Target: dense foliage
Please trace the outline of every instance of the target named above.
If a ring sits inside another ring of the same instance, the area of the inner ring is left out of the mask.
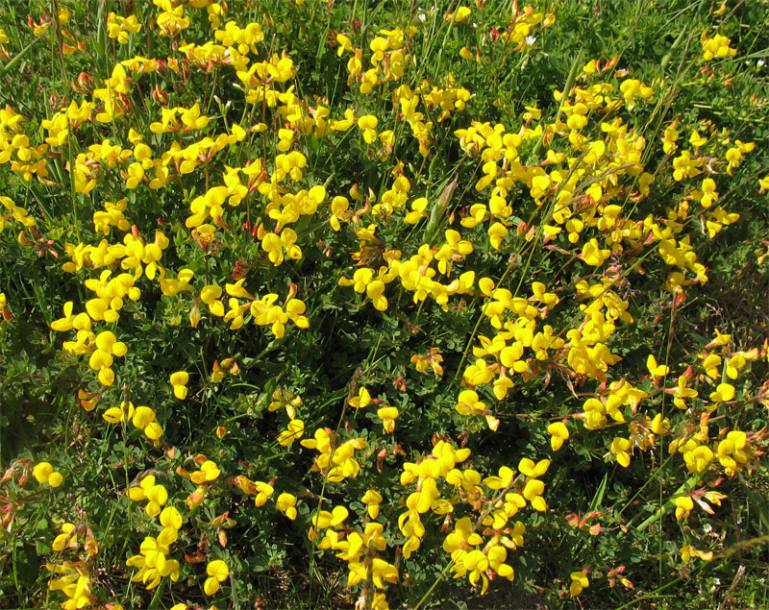
[[[769,224],[765,57],[769,56],[768,2],[659,1],[393,1],[3,0],[0,4],[0,607],[122,608],[411,607],[767,607],[768,474],[765,460],[769,398]]]

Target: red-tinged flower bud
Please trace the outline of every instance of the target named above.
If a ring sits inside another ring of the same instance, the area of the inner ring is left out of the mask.
[[[194,303],[190,311],[189,320],[192,328],[196,328],[201,320],[201,313],[197,303]]]
[[[78,74],[76,79],[72,81],[72,90],[78,93],[85,93],[87,94],[93,92],[93,77],[87,72],[82,72]]]
[[[286,302],[293,298],[297,293],[298,289],[297,284],[293,282],[290,282],[289,287],[289,289],[286,298]]]
[[[153,100],[158,104],[162,106],[166,106],[169,102],[169,98],[168,93],[164,90],[158,85],[156,85],[153,90],[151,94]]]
[[[15,466],[11,466],[5,471],[3,475],[0,479],[0,486],[6,482],[11,479],[15,478],[15,474],[16,470]]]
[[[403,376],[397,376],[393,382],[393,386],[400,392],[407,392],[408,388],[406,380]]]
[[[120,93],[118,97],[118,102],[121,109],[125,112],[130,112],[133,107],[133,103],[128,95]]]
[[[189,509],[193,509],[200,505],[205,498],[206,494],[206,488],[201,486],[191,493],[186,500],[186,504]]]
[[[451,522],[450,513],[445,516],[445,517],[440,527],[440,531],[445,534],[452,530]]]
[[[493,27],[489,32],[490,37],[493,42],[495,42],[499,39],[500,35],[500,34],[499,30],[495,27]]]
[[[256,488],[255,484],[246,477],[242,475],[238,475],[233,478],[230,482],[240,489],[244,493],[248,495],[255,495],[258,493],[258,489]]]
[[[193,554],[184,554],[184,561],[189,564],[193,564],[205,562],[206,558],[205,554],[200,551],[197,551]]]
[[[252,229],[252,236],[257,238],[261,240],[267,232],[267,231],[264,226],[263,223],[259,223],[256,227],[256,234]]]
[[[84,549],[88,557],[95,557],[98,553],[99,549],[95,539],[94,540],[93,533],[90,528],[86,528],[86,539],[84,545]]]
[[[386,448],[382,448],[377,454],[376,462],[376,466],[377,472],[381,473],[383,469],[384,460],[387,458],[388,452]]]

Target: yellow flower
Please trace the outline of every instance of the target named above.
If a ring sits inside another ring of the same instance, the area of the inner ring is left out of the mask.
[[[696,441],[692,441],[695,446],[688,449],[684,449],[683,452],[684,460],[689,471],[693,473],[700,473],[705,471],[713,459],[714,456],[712,451],[707,445],[697,445]]]
[[[411,211],[406,214],[403,221],[407,224],[416,224],[423,218],[427,217],[426,210],[428,203],[428,199],[424,197],[421,197],[414,200],[411,204]]]
[[[710,393],[710,400],[714,402],[727,402],[732,400],[735,396],[735,390],[734,386],[728,383],[720,383],[716,388],[716,390]]]
[[[359,388],[357,396],[353,397],[348,400],[348,404],[352,407],[358,409],[364,408],[371,403],[371,397],[369,391],[364,387]]]
[[[562,422],[554,422],[548,425],[547,430],[551,437],[550,442],[552,451],[554,452],[558,451],[569,437],[569,431],[566,425]]]
[[[715,59],[721,59],[735,56],[737,52],[736,49],[730,47],[730,39],[724,35],[717,34],[710,39],[705,31],[701,36],[701,41],[704,60],[709,61]]]
[[[610,249],[601,249],[596,239],[594,238],[584,244],[581,253],[582,260],[587,264],[591,266],[597,267],[601,266],[611,253]]]
[[[511,485],[515,475],[515,471],[509,467],[503,466],[498,469],[498,476],[490,476],[485,478],[483,482],[489,489],[496,490],[508,487]]]
[[[284,513],[288,519],[295,520],[297,516],[296,502],[297,500],[295,496],[289,493],[284,492],[279,495],[276,501],[276,509]]]
[[[60,552],[67,548],[77,549],[78,545],[75,525],[71,523],[63,523],[61,526],[61,533],[56,536],[52,544],[52,550],[56,552]]]
[[[649,424],[649,428],[654,434],[658,435],[662,435],[667,434],[670,428],[670,422],[668,418],[663,418],[662,413],[657,413],[652,419]]]
[[[457,404],[455,406],[456,411],[462,415],[482,414],[486,412],[486,405],[479,398],[478,394],[473,390],[464,390],[459,393]]]
[[[718,200],[719,195],[716,191],[716,182],[711,178],[705,178],[702,182],[701,187],[702,195],[700,198],[701,205],[705,208],[710,208],[714,202]]]
[[[364,141],[368,144],[372,144],[376,141],[377,135],[376,128],[378,124],[378,119],[373,115],[364,115],[358,119],[357,123],[358,127],[362,132]]]
[[[529,479],[524,486],[523,497],[530,502],[533,509],[539,512],[543,512],[547,510],[547,505],[542,495],[544,492],[545,486],[543,482],[537,479]]]
[[[693,509],[694,505],[692,498],[689,496],[682,496],[674,498],[673,502],[676,508],[675,512],[676,520],[681,521],[686,520]]]
[[[630,452],[631,448],[631,444],[630,440],[620,437],[614,437],[610,446],[610,451],[612,455],[614,455],[617,461],[622,467],[626,468],[630,465],[631,457]]]
[[[322,510],[312,517],[312,524],[315,528],[320,529],[334,528],[340,525],[345,521],[349,514],[349,511],[343,506],[335,506],[331,512]]]
[[[189,374],[184,371],[178,371],[171,374],[169,380],[172,386],[175,397],[180,400],[184,400],[188,394],[188,390],[187,386],[189,379]]]
[[[646,365],[649,372],[653,377],[662,377],[666,376],[669,372],[669,367],[666,365],[662,365],[658,364],[653,354],[649,354],[646,361]]]
[[[687,387],[688,379],[687,375],[681,375],[678,379],[677,386],[674,390],[674,397],[673,401],[675,406],[680,409],[685,410],[687,407],[685,399],[697,397],[699,393],[695,390]]]
[[[140,502],[146,500],[148,503],[145,508],[145,512],[151,517],[157,516],[161,511],[161,507],[168,501],[168,494],[166,488],[160,484],[156,484],[156,480],[154,475],[147,475],[141,480],[140,485],[129,487],[128,492],[129,498],[133,501]]]
[[[300,439],[304,433],[304,422],[299,419],[291,419],[288,424],[285,430],[281,431],[277,438],[279,445],[290,448],[294,441]]]
[[[116,39],[119,44],[128,45],[130,34],[138,32],[141,28],[136,16],[132,15],[125,17],[118,15],[113,12],[109,12],[107,20],[107,33],[109,38]]]
[[[681,557],[684,562],[689,562],[693,557],[697,557],[705,561],[709,561],[713,559],[713,554],[711,551],[705,552],[697,549],[690,545],[684,545],[680,550]]]
[[[397,407],[387,406],[377,409],[377,415],[382,421],[385,432],[392,433],[395,428],[395,423],[399,413]]]
[[[746,433],[738,430],[731,430],[723,440],[718,445],[717,450],[719,461],[729,476],[733,476],[741,467],[753,458],[753,452],[749,446]]]
[[[543,476],[548,471],[551,460],[547,459],[542,459],[535,463],[534,461],[529,458],[523,458],[519,461],[518,470],[527,477],[536,478]]]
[[[460,6],[452,13],[447,14],[445,17],[445,21],[459,24],[467,21],[471,15],[472,12],[470,8],[465,6]]]
[[[491,246],[496,250],[500,250],[502,241],[508,233],[508,229],[504,225],[499,222],[496,222],[490,226],[488,230],[488,234]]]
[[[183,519],[181,513],[174,507],[168,506],[161,511],[159,518],[160,524],[165,528],[173,528],[174,530],[178,530],[182,527]]]
[[[466,47],[462,47],[459,52],[460,57],[467,60],[476,61],[480,62],[480,56],[474,54],[471,50]]]
[[[338,45],[337,54],[340,58],[345,52],[352,52],[353,48],[351,39],[347,36],[338,32],[336,36],[336,41]]]
[[[33,467],[32,473],[37,482],[41,484],[46,484],[54,488],[55,488],[61,485],[63,481],[63,477],[60,472],[54,470],[52,466],[49,462],[40,462]]]
[[[200,470],[191,474],[189,479],[194,483],[199,485],[201,484],[210,483],[216,480],[220,474],[220,470],[215,462],[206,459],[200,466]]]
[[[690,136],[689,141],[692,146],[696,149],[701,147],[707,143],[707,137],[701,136],[697,130],[693,130]]]
[[[361,499],[361,502],[366,505],[368,514],[371,519],[376,519],[380,511],[380,504],[382,503],[383,499],[382,495],[374,489],[368,489]]]
[[[135,408],[132,402],[122,401],[119,406],[107,408],[101,417],[108,423],[113,424],[117,424],[125,422],[132,419],[135,413]]]
[[[569,593],[572,598],[580,595],[584,589],[589,587],[589,580],[587,576],[584,572],[581,571],[577,572],[572,572],[570,575],[571,583],[569,589]]]
[[[200,293],[200,300],[207,305],[211,314],[217,317],[223,317],[225,313],[224,304],[219,298],[223,292],[221,287],[216,285],[205,285]]]
[[[639,97],[643,99],[648,99],[653,93],[653,89],[650,87],[645,85],[636,79],[625,79],[620,86],[620,91],[622,92],[626,105],[629,110],[633,109],[635,105],[635,98]]]
[[[163,432],[162,427],[155,421],[156,417],[156,413],[151,407],[145,406],[138,406],[135,410],[131,420],[134,426],[144,432],[147,438],[153,441],[157,441],[162,436]]]
[[[254,481],[254,487],[256,491],[255,500],[255,506],[258,507],[264,506],[269,498],[274,494],[274,490],[273,486],[268,483],[260,481]]]
[[[206,572],[208,576],[204,583],[204,591],[207,596],[211,596],[217,593],[220,588],[220,583],[224,582],[229,577],[229,570],[227,564],[221,560],[214,560],[207,563]]]

